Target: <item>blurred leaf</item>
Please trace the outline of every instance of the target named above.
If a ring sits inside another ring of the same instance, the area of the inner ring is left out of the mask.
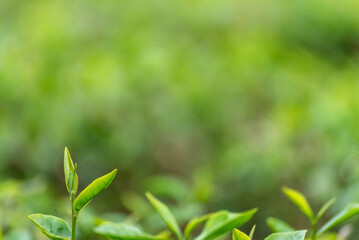
[[[256,225],[254,225],[251,230],[249,236],[250,239],[253,239],[254,234],[256,227]]]
[[[156,210],[172,232],[174,232],[176,236],[180,239],[182,238],[182,234],[178,224],[175,218],[167,206],[159,200],[152,195],[151,193],[147,192],[146,191],[146,196],[152,205]]]
[[[303,213],[308,216],[308,217],[312,222],[314,219],[314,215],[310,206],[306,198],[299,192],[295,190],[285,187],[281,189],[287,196]]]
[[[299,231],[290,232],[278,233],[274,233],[264,239],[266,240],[304,240],[307,231],[305,230],[301,230]]]
[[[245,234],[237,229],[233,229],[232,240],[251,240],[250,237]]]
[[[281,232],[291,232],[296,230],[293,228],[285,222],[279,219],[272,217],[268,217],[266,221],[267,224],[274,233]]]
[[[208,214],[198,217],[196,217],[190,220],[190,221],[186,226],[184,231],[185,235],[185,237],[187,240],[190,236],[191,232],[201,224],[207,220],[212,216],[213,216],[213,213],[209,214]]]
[[[28,231],[24,230],[14,230],[4,236],[3,240],[32,240],[31,234]],[[0,239],[2,239],[1,236],[0,234]]]
[[[200,235],[195,238],[195,240],[204,240],[213,239],[229,232],[234,228],[236,228],[242,225],[251,219],[253,215],[257,212],[256,208],[244,212],[238,213],[233,213],[226,211],[221,211],[211,217],[207,222],[203,230]]]
[[[111,172],[95,180],[82,191],[78,196],[75,201],[73,206],[75,211],[79,211],[85,206],[97,195],[103,190],[107,188],[111,183],[116,175],[117,171],[117,169],[116,169]]]
[[[347,205],[344,209],[328,221],[325,225],[320,228],[317,234],[319,236],[326,232],[332,228],[349,219],[353,217],[359,213],[359,203],[354,203]]]
[[[34,222],[41,230],[45,235],[51,239],[56,240],[69,240],[71,236],[71,230],[69,226],[64,220],[54,216],[49,215],[37,214],[33,214],[29,216],[30,220]]]
[[[190,196],[189,188],[186,183],[182,180],[178,178],[173,177],[173,176],[162,175],[152,176],[144,180],[144,188],[156,195],[157,194],[163,196],[171,197],[172,198],[178,201],[184,200],[186,197]]]
[[[316,218],[316,221],[318,221],[328,209],[331,206],[335,203],[336,199],[337,198],[333,198],[331,199],[325,203],[319,211]]]
[[[104,223],[99,226],[97,226],[94,230],[97,234],[105,236],[109,238],[109,239],[138,240],[151,240],[168,239],[168,235],[164,234],[155,236],[145,233],[138,228],[134,226],[125,224],[119,224],[107,222],[108,223]]]

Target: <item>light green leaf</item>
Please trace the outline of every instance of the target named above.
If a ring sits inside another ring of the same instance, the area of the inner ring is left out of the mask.
[[[108,239],[119,240],[119,239],[126,240],[157,240],[168,239],[167,235],[159,235],[155,236],[150,234],[145,233],[138,228],[134,226],[125,224],[119,224],[108,222],[106,222],[95,228],[94,231],[98,234],[110,238]]]
[[[349,204],[340,212],[327,222],[324,226],[320,228],[317,234],[318,237],[332,228],[347,220],[356,215],[359,213],[359,203],[352,203],[350,204]]]
[[[73,162],[70,154],[67,147],[65,147],[64,156],[64,166],[65,182],[68,192],[71,195],[69,196],[73,196],[77,193],[78,185],[78,176],[76,172],[76,168]]]
[[[208,214],[198,217],[196,217],[190,220],[190,221],[186,226],[184,231],[185,235],[185,237],[187,240],[190,236],[191,232],[201,224],[207,220],[212,216],[213,216],[213,213],[209,214]]]
[[[236,229],[233,229],[232,239],[235,240],[250,240],[249,236],[248,236],[242,232]]]
[[[71,235],[71,230],[68,224],[62,219],[58,218],[54,216],[38,214],[33,214],[29,216],[30,220],[34,222],[41,230],[45,235],[51,239],[56,240],[69,240]]]
[[[159,200],[152,195],[151,193],[147,192],[146,191],[146,196],[150,202],[151,204],[156,210],[172,232],[179,238],[177,239],[182,239],[182,234],[179,226],[176,220],[171,212],[167,206]]]
[[[279,219],[271,217],[268,217],[266,221],[267,224],[274,233],[281,232],[291,232],[296,230],[289,225],[283,221]]]
[[[295,190],[285,187],[282,190],[293,203],[312,221],[314,221],[314,215],[310,206],[306,198],[299,192]]]
[[[254,214],[256,213],[257,209],[252,209],[247,211],[239,213],[233,213],[226,211],[221,211],[212,216],[207,222],[203,230],[200,235],[195,238],[195,240],[204,240],[213,239],[231,231],[234,228],[236,228],[242,225],[251,219]]]
[[[299,231],[290,232],[278,233],[274,233],[264,239],[266,240],[303,240],[305,239],[305,235],[307,231],[305,230],[301,230]]]
[[[75,211],[78,212],[85,206],[97,195],[103,190],[107,188],[110,185],[114,178],[117,172],[117,169],[116,169],[106,175],[96,179],[81,192],[76,199],[73,206]]]
[[[254,225],[251,230],[249,236],[250,239],[253,239],[253,237],[256,227],[256,225]]]
[[[333,198],[331,199],[323,205],[321,209],[319,211],[317,215],[316,220],[317,222],[320,219],[330,206],[332,206],[336,200],[337,199]]]

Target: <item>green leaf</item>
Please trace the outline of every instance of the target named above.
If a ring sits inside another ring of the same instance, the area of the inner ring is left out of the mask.
[[[78,212],[85,206],[97,195],[103,190],[107,188],[110,185],[114,178],[117,172],[117,169],[116,169],[106,175],[96,179],[81,192],[76,199],[73,206],[75,211]]]
[[[248,236],[242,232],[236,229],[233,229],[232,239],[235,240],[250,240],[249,236]]]
[[[68,224],[62,219],[58,218],[54,216],[38,214],[33,214],[29,216],[30,220],[34,222],[41,230],[45,235],[51,239],[56,240],[69,240],[71,235],[71,230]]]
[[[106,222],[95,228],[94,231],[98,234],[109,238],[115,240],[119,239],[126,240],[155,240],[168,239],[168,238],[165,234],[163,235],[158,235],[156,236],[145,233],[138,228],[134,226],[125,224],[119,224],[108,222]]]
[[[321,209],[319,211],[317,215],[316,220],[317,222],[320,219],[330,206],[332,206],[336,200],[337,199],[333,198],[331,199],[323,205]]]
[[[289,225],[283,221],[279,219],[271,217],[268,217],[266,221],[267,224],[274,233],[281,232],[291,232],[296,230]]]
[[[310,206],[306,198],[299,192],[295,190],[285,187],[282,190],[293,203],[313,222],[314,220],[314,215]]]
[[[156,210],[172,232],[180,239],[182,239],[182,234],[178,224],[176,220],[171,212],[167,206],[159,200],[152,195],[151,193],[147,192],[146,191],[146,196],[151,204]]]
[[[274,233],[267,237],[265,240],[304,240],[307,231],[305,230],[301,230],[299,231],[288,232],[280,233]]]
[[[213,216],[213,213],[209,214],[208,214],[198,217],[196,217],[190,220],[190,221],[186,226],[184,231],[185,235],[185,237],[187,240],[190,236],[191,232],[201,224],[207,220],[212,216]]]
[[[332,218],[322,227],[320,229],[317,234],[318,237],[332,228],[347,220],[356,215],[359,213],[359,203],[352,203],[350,204],[349,204],[340,212]]]
[[[220,211],[215,214],[207,221],[205,226],[203,230],[200,235],[195,238],[195,240],[204,240],[213,239],[231,231],[234,228],[236,228],[242,225],[251,219],[253,215],[257,212],[257,209],[252,209],[247,211],[239,213],[233,213],[226,211]]]
[[[253,239],[253,237],[256,227],[256,225],[254,225],[251,230],[249,236],[250,239]]]
[[[78,176],[76,172],[76,168],[73,162],[70,154],[67,147],[65,147],[64,156],[64,166],[65,182],[69,195],[72,196],[76,195],[78,188]]]

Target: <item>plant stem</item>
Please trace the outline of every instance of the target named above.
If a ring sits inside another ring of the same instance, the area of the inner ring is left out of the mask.
[[[74,196],[71,197],[71,201],[72,217],[72,235],[71,240],[76,240],[76,224],[78,213],[74,210],[73,205],[74,200]]]
[[[313,221],[312,224],[311,239],[312,240],[316,240],[316,236],[317,228],[316,230],[317,226],[317,221]]]

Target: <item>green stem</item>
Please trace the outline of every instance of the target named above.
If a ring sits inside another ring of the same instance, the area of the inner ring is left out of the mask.
[[[317,221],[313,221],[315,222],[312,222],[312,227],[311,236],[311,240],[316,240],[317,228]]]
[[[72,235],[71,240],[76,240],[76,225],[78,214],[74,209],[73,207],[74,197],[74,196],[71,197],[71,201],[72,217]]]

